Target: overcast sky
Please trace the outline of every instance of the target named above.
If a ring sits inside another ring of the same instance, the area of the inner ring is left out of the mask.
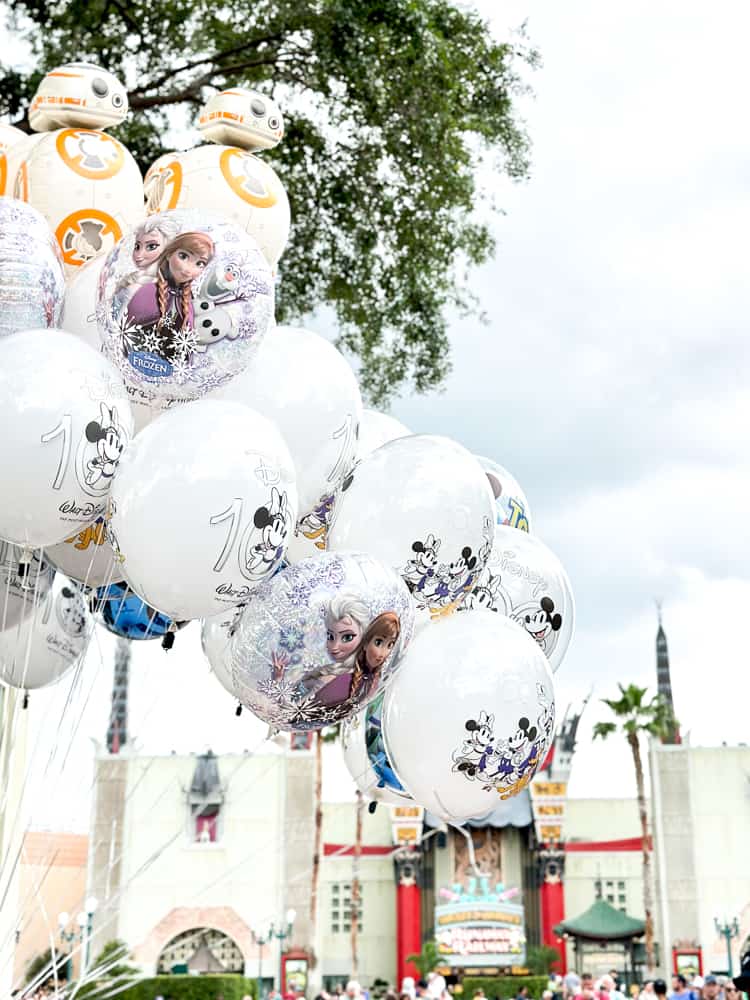
[[[750,603],[750,553],[748,465],[748,259],[750,148],[747,125],[749,10],[737,2],[599,3],[529,0],[504,4],[499,33],[527,18],[529,38],[542,52],[544,66],[531,77],[536,96],[522,104],[534,145],[531,181],[517,186],[489,177],[507,214],[497,217],[498,256],[471,280],[490,323],[455,322],[452,332],[454,370],[443,393],[399,400],[391,411],[414,431],[443,433],[510,468],[524,486],[534,512],[536,533],[563,559],[577,600],[577,632],[567,659],[556,675],[560,710],[595,690],[584,720],[570,790],[577,795],[623,795],[633,789],[626,747],[591,748],[590,725],[604,714],[596,699],[614,694],[618,680],[655,687],[655,597],[663,601],[677,715],[695,743],[739,742],[747,738],[750,680],[744,636]],[[144,752],[240,750],[257,746],[264,731],[247,713],[236,720],[229,696],[212,680],[199,652],[197,626],[189,626],[169,655],[153,643],[136,646],[131,683],[130,732]],[[111,641],[104,635],[87,660],[80,687],[88,699],[62,781],[55,780],[59,759],[33,793],[33,824],[87,830],[87,805],[71,790],[89,785],[92,736],[104,739],[111,682]],[[32,697],[32,719],[43,759],[67,685]],[[326,783],[327,794],[348,797],[351,788],[339,774]]]

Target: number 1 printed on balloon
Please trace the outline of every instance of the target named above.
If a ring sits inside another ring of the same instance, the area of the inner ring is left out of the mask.
[[[72,421],[70,414],[65,414],[56,427],[41,436],[41,443],[48,443],[62,436],[62,442],[60,458],[56,474],[52,484],[53,490],[60,490],[67,471],[70,458]]]
[[[335,440],[343,438],[340,452],[336,463],[327,478],[328,482],[335,483],[342,479],[350,470],[351,459],[353,455],[356,444],[357,428],[354,423],[354,417],[348,413],[345,421],[332,435]]]
[[[236,540],[240,525],[242,514],[243,503],[242,499],[236,498],[226,510],[210,518],[210,525],[220,524],[230,519],[230,525],[224,546],[213,568],[214,572],[220,573],[225,565]]]

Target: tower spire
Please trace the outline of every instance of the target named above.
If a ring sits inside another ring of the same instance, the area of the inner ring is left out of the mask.
[[[130,640],[123,637],[118,637],[116,643],[114,674],[111,711],[106,737],[107,749],[110,754],[118,754],[121,748],[127,741],[127,707],[129,676],[130,650]]]
[[[662,621],[662,602],[657,599],[656,603],[658,619],[658,627],[656,638],[657,692],[662,703],[667,706],[673,721],[675,717],[671,683],[669,658],[667,640]],[[670,731],[661,741],[669,744],[676,744],[681,742],[679,730],[675,721],[670,728]]]

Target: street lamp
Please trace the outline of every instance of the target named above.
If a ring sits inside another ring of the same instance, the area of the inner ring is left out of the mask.
[[[731,945],[732,938],[739,936],[740,929],[737,917],[734,917],[731,923],[725,919],[721,920],[716,916],[714,922],[717,933],[725,938],[727,951],[727,958],[728,974],[730,978],[733,976]]]
[[[83,953],[81,963],[81,978],[89,965],[92,924],[92,919],[98,905],[98,901],[95,897],[91,896],[86,899],[83,910],[77,914],[76,921],[80,930],[76,931],[66,929],[71,919],[70,915],[64,911],[58,915],[58,921],[61,940],[66,944],[70,945],[79,940],[83,945]],[[68,955],[66,966],[66,977],[69,983],[72,978],[72,953]]]
[[[273,921],[266,924],[258,924],[250,929],[255,943],[259,946],[257,985],[257,1000],[262,1000],[262,975],[261,971],[262,955],[262,948],[275,938],[282,942],[292,934],[293,926],[297,912],[293,909],[289,909],[286,914],[286,928],[275,928]]]

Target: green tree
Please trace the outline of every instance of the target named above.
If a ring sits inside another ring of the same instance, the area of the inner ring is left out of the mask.
[[[527,948],[526,960],[525,964],[531,975],[548,975],[556,964],[560,962],[560,954],[556,948],[546,945],[532,945]]]
[[[116,133],[126,143],[144,168],[164,151],[170,112],[181,109],[191,121],[212,89],[243,85],[273,93],[285,112],[286,138],[268,157],[287,188],[292,208],[293,231],[282,265],[277,309],[280,320],[296,319],[326,305],[337,317],[340,345],[360,356],[363,391],[381,403],[407,380],[420,392],[439,385],[448,371],[447,311],[475,312],[477,304],[466,288],[466,270],[491,258],[495,245],[487,222],[490,203],[477,188],[477,170],[484,163],[516,180],[528,175],[529,141],[516,109],[524,65],[537,65],[538,57],[520,30],[509,43],[493,39],[488,23],[456,0],[228,0],[217,7],[212,0],[72,0],[66,4],[42,0],[17,0],[11,5],[13,29],[31,46],[36,66],[27,72],[0,63],[0,110],[24,122],[28,103],[43,72],[64,61],[86,58],[129,78],[132,116]]]
[[[619,683],[620,697],[616,699],[601,699],[614,715],[617,721],[606,721],[595,723],[592,737],[605,739],[616,731],[625,736],[631,751],[635,772],[639,813],[641,828],[646,958],[649,971],[655,968],[654,948],[653,895],[651,865],[651,851],[645,789],[645,781],[639,740],[643,736],[665,738],[676,728],[676,722],[668,706],[657,695],[647,700],[647,689],[631,684],[626,687]]]
[[[120,991],[141,978],[139,970],[127,964],[126,960],[129,956],[128,946],[121,940],[111,940],[105,944],[84,975],[80,986],[75,993],[76,997],[86,997],[92,1000],[98,996],[111,995],[115,991]]]
[[[441,964],[441,959],[437,942],[433,940],[429,940],[423,943],[421,951],[407,956],[406,961],[415,965],[423,979]]]

